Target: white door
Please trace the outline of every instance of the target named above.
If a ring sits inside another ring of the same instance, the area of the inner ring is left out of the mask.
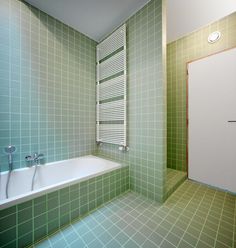
[[[188,158],[189,178],[204,183],[236,193],[236,49],[232,49],[189,63],[188,66],[188,114],[189,119],[188,132]]]

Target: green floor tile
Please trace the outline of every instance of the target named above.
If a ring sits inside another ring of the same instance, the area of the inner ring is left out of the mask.
[[[120,243],[116,240],[114,239],[112,240],[108,243],[107,243],[105,247],[108,248],[120,248]]]
[[[166,236],[168,237],[165,237],[165,239],[174,245],[177,245],[179,243],[180,239],[180,237],[178,237],[172,233],[170,233]]]
[[[194,245],[195,247],[198,241],[198,238],[191,235],[192,234],[186,233],[185,233],[183,237],[184,242],[185,241],[194,247]]]
[[[159,246],[162,248],[175,248],[175,246],[169,242],[165,240],[164,240],[162,244]]]
[[[63,239],[59,239],[61,240],[58,240],[54,243],[52,245],[53,248],[65,248],[67,246],[67,242]]]
[[[89,248],[101,248],[105,246],[97,239],[96,239],[94,240],[89,244],[86,246]],[[79,245],[78,247],[80,247]]]
[[[151,248],[157,248],[158,246],[156,244],[149,240],[146,240],[142,246],[144,248],[148,248],[146,247]]]
[[[77,240],[73,242],[70,246],[70,248],[79,248],[77,247],[82,248],[87,247],[87,246],[81,239],[77,239]]]
[[[113,238],[109,233],[105,232],[100,236],[97,238],[105,245],[109,243]]]
[[[129,238],[122,230],[120,233],[119,232],[115,238],[116,238],[116,239],[120,244],[121,245],[125,244],[128,240]]]
[[[155,232],[153,232],[148,238],[148,239],[157,245],[160,245],[162,243],[163,239],[163,238],[159,233]]]

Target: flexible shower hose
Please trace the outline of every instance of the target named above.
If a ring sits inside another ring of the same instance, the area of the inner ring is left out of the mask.
[[[35,165],[34,173],[32,178],[31,187],[31,191],[35,190],[34,189],[34,183],[37,170],[38,166],[38,164]]]
[[[7,179],[6,188],[6,197],[8,200],[9,194],[8,195],[9,186],[10,178],[12,170],[9,170]]]

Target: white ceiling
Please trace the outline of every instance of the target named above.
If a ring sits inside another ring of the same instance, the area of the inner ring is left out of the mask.
[[[236,0],[167,0],[167,39],[168,43],[186,35],[187,34],[208,24],[218,20],[230,14],[231,13],[236,11]]]
[[[125,21],[133,14],[144,6],[150,0],[28,0],[26,1],[43,11],[56,18],[97,41],[101,40],[105,36]],[[236,11],[236,0],[167,0],[167,41],[170,42],[175,40],[189,33],[221,18],[235,11]]]
[[[101,40],[102,38],[112,31],[145,5],[150,0],[25,0],[34,6],[59,20],[93,39],[97,41]]]

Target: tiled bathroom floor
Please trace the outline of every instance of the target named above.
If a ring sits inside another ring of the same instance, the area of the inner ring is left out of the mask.
[[[141,247],[149,248],[156,247],[168,248],[175,247],[197,247],[201,248],[216,247],[222,248],[227,247],[236,247],[236,238],[235,231],[236,217],[235,210],[236,197],[187,180],[177,189],[163,205],[150,201],[143,197],[133,192],[129,192],[100,207],[85,217],[35,245],[36,248],[49,247],[62,248],[67,247],[78,248],[83,247],[96,248],[105,247],[109,248],[128,247],[128,248]]]

